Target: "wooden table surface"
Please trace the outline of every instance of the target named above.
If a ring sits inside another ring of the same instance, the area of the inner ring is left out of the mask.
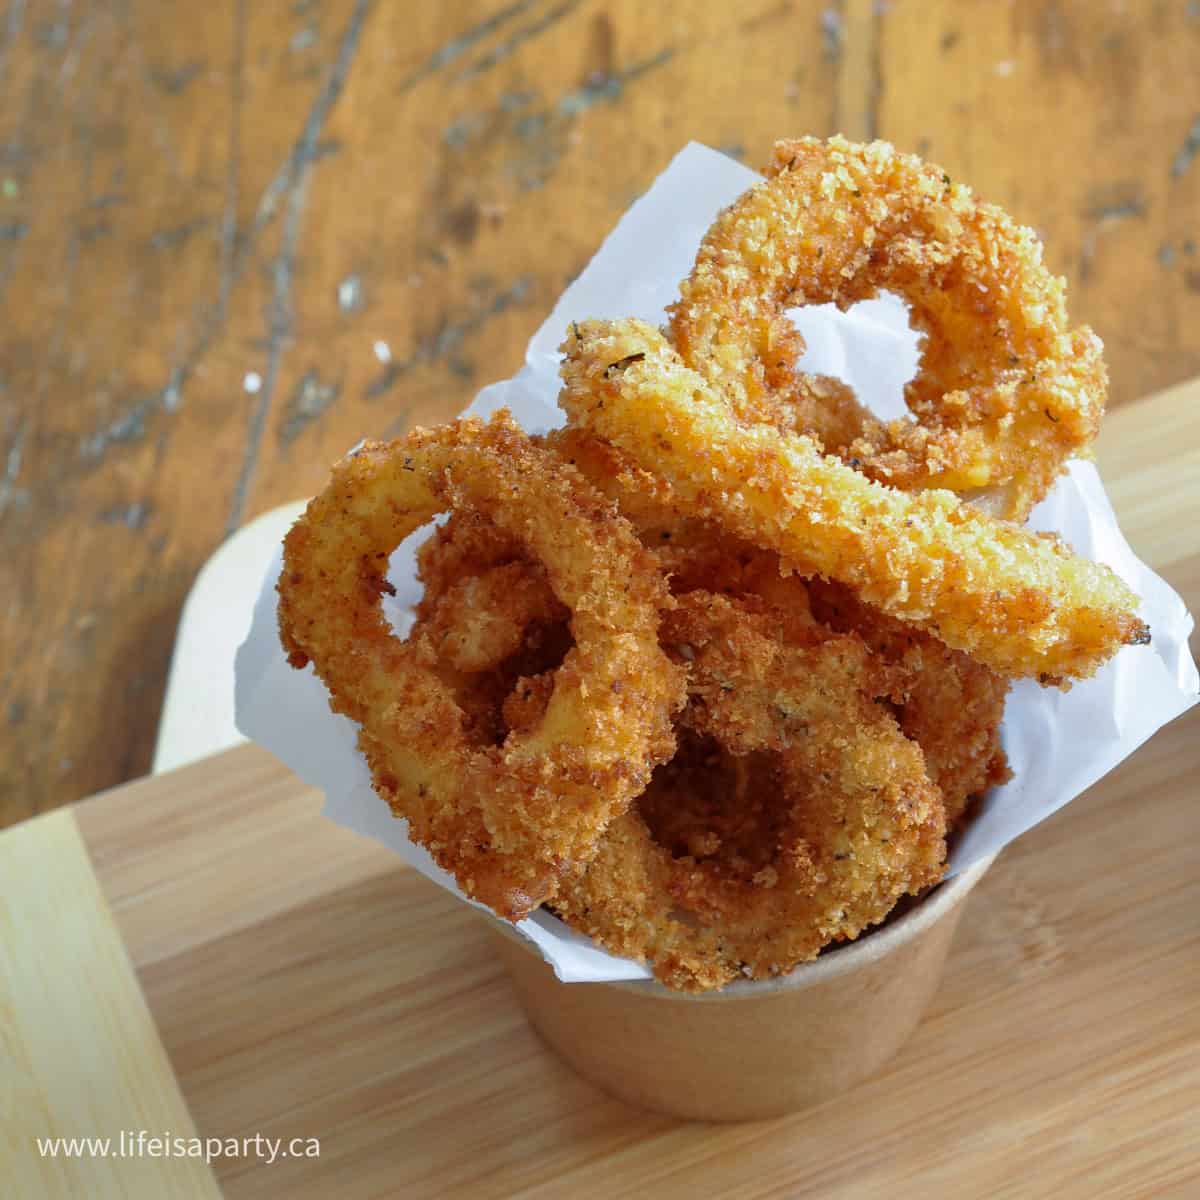
[[[744,4],[578,0],[261,0],[171,6],[142,0],[8,0],[0,12],[0,825],[146,771],[177,619],[195,571],[228,533],[259,511],[310,492],[349,442],[451,416],[485,383],[513,372],[529,336],[623,210],[691,137],[758,164],[775,137],[810,132],[884,137],[930,156],[1041,231],[1051,264],[1071,278],[1073,315],[1094,324],[1108,345],[1114,407],[1200,371],[1200,4],[1182,1],[757,0]]]
[[[262,1200],[507,1199],[902,1200],[946,1196],[1016,1200],[1189,1200],[1200,1194],[1200,886],[1195,847],[1200,708],[1192,708],[1081,797],[1007,849],[971,897],[935,1001],[911,1040],[875,1078],[817,1108],[772,1121],[713,1127],[650,1115],[609,1099],[563,1065],[533,1034],[474,913],[374,843],[322,820],[319,798],[260,748],[250,745],[0,831],[0,947],[1,1047],[10,1060],[0,1093],[0,1178],[17,1197],[212,1200]],[[1134,546],[1186,596],[1200,595],[1200,380],[1115,413],[1099,449],[1116,508]],[[36,1152],[39,1136],[118,1137],[124,1129],[237,1141],[207,1169],[197,1158],[48,1158]],[[269,1164],[246,1148],[254,1137],[281,1139],[291,1152]]]

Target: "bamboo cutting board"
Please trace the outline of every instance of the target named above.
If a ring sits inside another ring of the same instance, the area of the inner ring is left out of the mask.
[[[631,1110],[595,1091],[545,1051],[526,1025],[475,916],[374,845],[320,821],[318,798],[262,751],[249,746],[172,774],[142,781],[0,835],[4,1048],[21,1093],[4,1101],[4,1196],[213,1195],[211,1179],[185,1161],[106,1163],[108,1192],[77,1162],[71,1177],[33,1151],[34,1133],[115,1133],[118,1128],[189,1129],[210,1137],[320,1138],[320,1158],[218,1159],[212,1167],[226,1197],[655,1197],[938,1196],[1087,1197],[1200,1195],[1200,890],[1196,846],[1200,713],[1191,711],[1080,800],[1008,849],[973,896],[937,999],[917,1033],[885,1073],[843,1098],[793,1118],[729,1127],[690,1125]],[[1101,446],[1102,467],[1131,542],[1196,606],[1200,587],[1200,381],[1113,414]],[[79,1070],[78,1046],[90,1046],[102,1068]]]

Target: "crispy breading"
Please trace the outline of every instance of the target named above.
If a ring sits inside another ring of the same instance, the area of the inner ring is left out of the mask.
[[[878,141],[868,144],[810,137],[776,143],[768,179],[748,190],[713,222],[671,314],[670,336],[685,362],[725,395],[741,421],[767,420],[789,432],[811,432],[867,474],[906,489],[941,486],[969,496],[985,491],[991,512],[1021,520],[1046,492],[1070,456],[1085,451],[1097,433],[1108,384],[1100,341],[1090,329],[1068,327],[1064,281],[1047,271],[1036,234],[950,179],[943,169]],[[885,289],[907,301],[913,327],[921,333],[921,358],[916,376],[905,389],[911,417],[882,423],[841,393],[814,407],[811,382],[793,375],[802,340],[785,314],[790,307],[833,302],[844,308]]]
[[[1011,681],[923,632],[874,610],[842,586],[814,579],[808,588],[813,617],[839,632],[853,632],[894,668],[890,690],[900,729],[922,747],[929,776],[942,792],[948,828],[955,828],[974,797],[1011,777],[1000,741],[1000,727]]]
[[[356,721],[377,790],[464,890],[509,918],[524,916],[553,893],[563,870],[591,855],[605,829],[644,789],[654,766],[674,752],[671,716],[683,701],[682,672],[663,655],[657,635],[661,609],[670,599],[660,573],[629,525],[576,470],[532,443],[503,412],[487,424],[467,419],[435,431],[418,430],[391,443],[367,443],[334,467],[331,480],[288,533],[278,588],[280,636],[294,666],[311,660],[330,692],[331,706]],[[427,638],[400,642],[387,624],[379,605],[388,557],[403,538],[444,509],[472,507],[543,565],[556,601],[570,611],[574,644],[558,668],[548,706],[539,724],[496,745],[469,737],[472,726],[451,685],[431,662]]]
[[[743,976],[762,978],[784,973],[836,940],[851,939],[886,916],[901,895],[918,892],[941,878],[944,860],[944,814],[939,793],[926,776],[922,753],[874,698],[881,685],[877,663],[861,639],[809,627],[781,640],[774,614],[764,606],[697,591],[685,595],[664,621],[663,640],[688,668],[689,702],[681,720],[696,732],[710,736],[733,756],[772,756],[776,777],[771,788],[757,795],[759,819],[769,828],[773,852],[750,876],[700,841],[682,858],[655,838],[639,806],[613,823],[595,858],[563,883],[553,905],[570,923],[615,953],[649,962],[657,978],[675,988],[698,992]]]
[[[874,482],[835,458],[822,455],[810,438],[782,433],[768,424],[739,425],[725,398],[682,362],[658,330],[636,320],[575,323],[565,343],[561,403],[571,422],[612,443],[639,466],[668,480],[675,498],[735,536],[777,553],[794,570],[843,582],[881,610],[924,629],[1001,673],[1054,683],[1090,675],[1123,645],[1148,642],[1149,630],[1136,615],[1137,598],[1112,570],[1075,555],[1053,535],[1033,535],[963,504],[949,491],[902,492]]]

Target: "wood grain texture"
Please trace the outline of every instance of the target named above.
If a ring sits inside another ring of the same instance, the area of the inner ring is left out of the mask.
[[[1082,798],[1011,846],[973,894],[934,1007],[895,1063],[853,1093],[796,1117],[726,1128],[689,1124],[635,1112],[593,1090],[543,1048],[526,1024],[476,917],[375,845],[321,821],[318,799],[259,749],[248,746],[178,772],[133,784],[79,807],[78,820],[197,1125],[212,1136],[320,1137],[321,1158],[258,1168],[230,1160],[215,1165],[226,1196],[239,1197],[625,1197],[894,1197],[948,1195],[1095,1200],[1193,1196],[1200,1184],[1195,1114],[1200,1108],[1200,882],[1193,853],[1200,710],[1192,709]],[[1101,445],[1101,459],[1131,542],[1195,602],[1200,598],[1200,545],[1156,538],[1164,519],[1149,477],[1176,480],[1169,522],[1194,529],[1200,521],[1200,490],[1179,469],[1193,457],[1200,432],[1200,381],[1117,413]]]
[[[136,1140],[126,1149],[121,1137],[183,1138],[169,1146],[185,1150],[196,1132],[107,904],[99,888],[72,811],[60,809],[0,836],[0,1012],[0,1056],[5,1082],[0,1094],[0,1175],[5,1195],[123,1200],[134,1197],[180,1200],[220,1200],[215,1179],[202,1158],[177,1155],[161,1144],[156,1156],[135,1154]],[[38,1153],[38,1139],[107,1139],[105,1153]]]
[[[197,569],[228,532],[253,514],[317,488],[331,459],[364,434],[388,434],[453,415],[484,383],[511,373],[530,334],[624,209],[690,137],[759,163],[775,137],[798,132],[876,134],[929,154],[1042,231],[1051,265],[1071,274],[1074,315],[1094,323],[1109,344],[1114,406],[1200,371],[1200,266],[1192,223],[1200,197],[1200,20],[1187,3],[1095,4],[1090,0],[963,4],[947,0],[760,0],[747,6],[588,0],[455,0],[431,5],[344,0],[233,0],[169,10],[147,0],[10,0],[0,7],[0,612],[0,824],[73,799],[147,769],[178,611]]]
[[[1189,1196],[1200,1182],[1194,1115],[1200,1100],[1200,926],[1200,888],[1190,855],[1199,718],[1194,710],[1093,791],[1008,850],[972,898],[933,1009],[893,1065],[853,1093],[796,1117],[723,1128],[683,1123],[634,1111],[601,1095],[555,1059],[528,1028],[477,918],[378,847],[320,822],[318,801],[254,746],[121,790],[81,808],[80,821],[197,1125],[212,1136],[320,1137],[321,1159],[279,1161],[269,1168],[229,1160],[213,1164],[227,1197],[606,1197],[897,1197],[939,1195],[1063,1198]]]

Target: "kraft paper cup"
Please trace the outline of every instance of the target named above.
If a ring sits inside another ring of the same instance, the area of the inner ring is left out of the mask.
[[[654,981],[562,984],[530,943],[502,922],[485,917],[531,1024],[547,1044],[588,1080],[629,1104],[671,1115],[707,1121],[736,1121],[773,1117],[820,1103],[864,1081],[892,1058],[916,1025],[939,984],[947,954],[968,895],[995,860],[995,855],[938,887],[904,915],[856,941],[830,951],[779,979],[736,982],[719,991],[697,995],[675,992]]]

